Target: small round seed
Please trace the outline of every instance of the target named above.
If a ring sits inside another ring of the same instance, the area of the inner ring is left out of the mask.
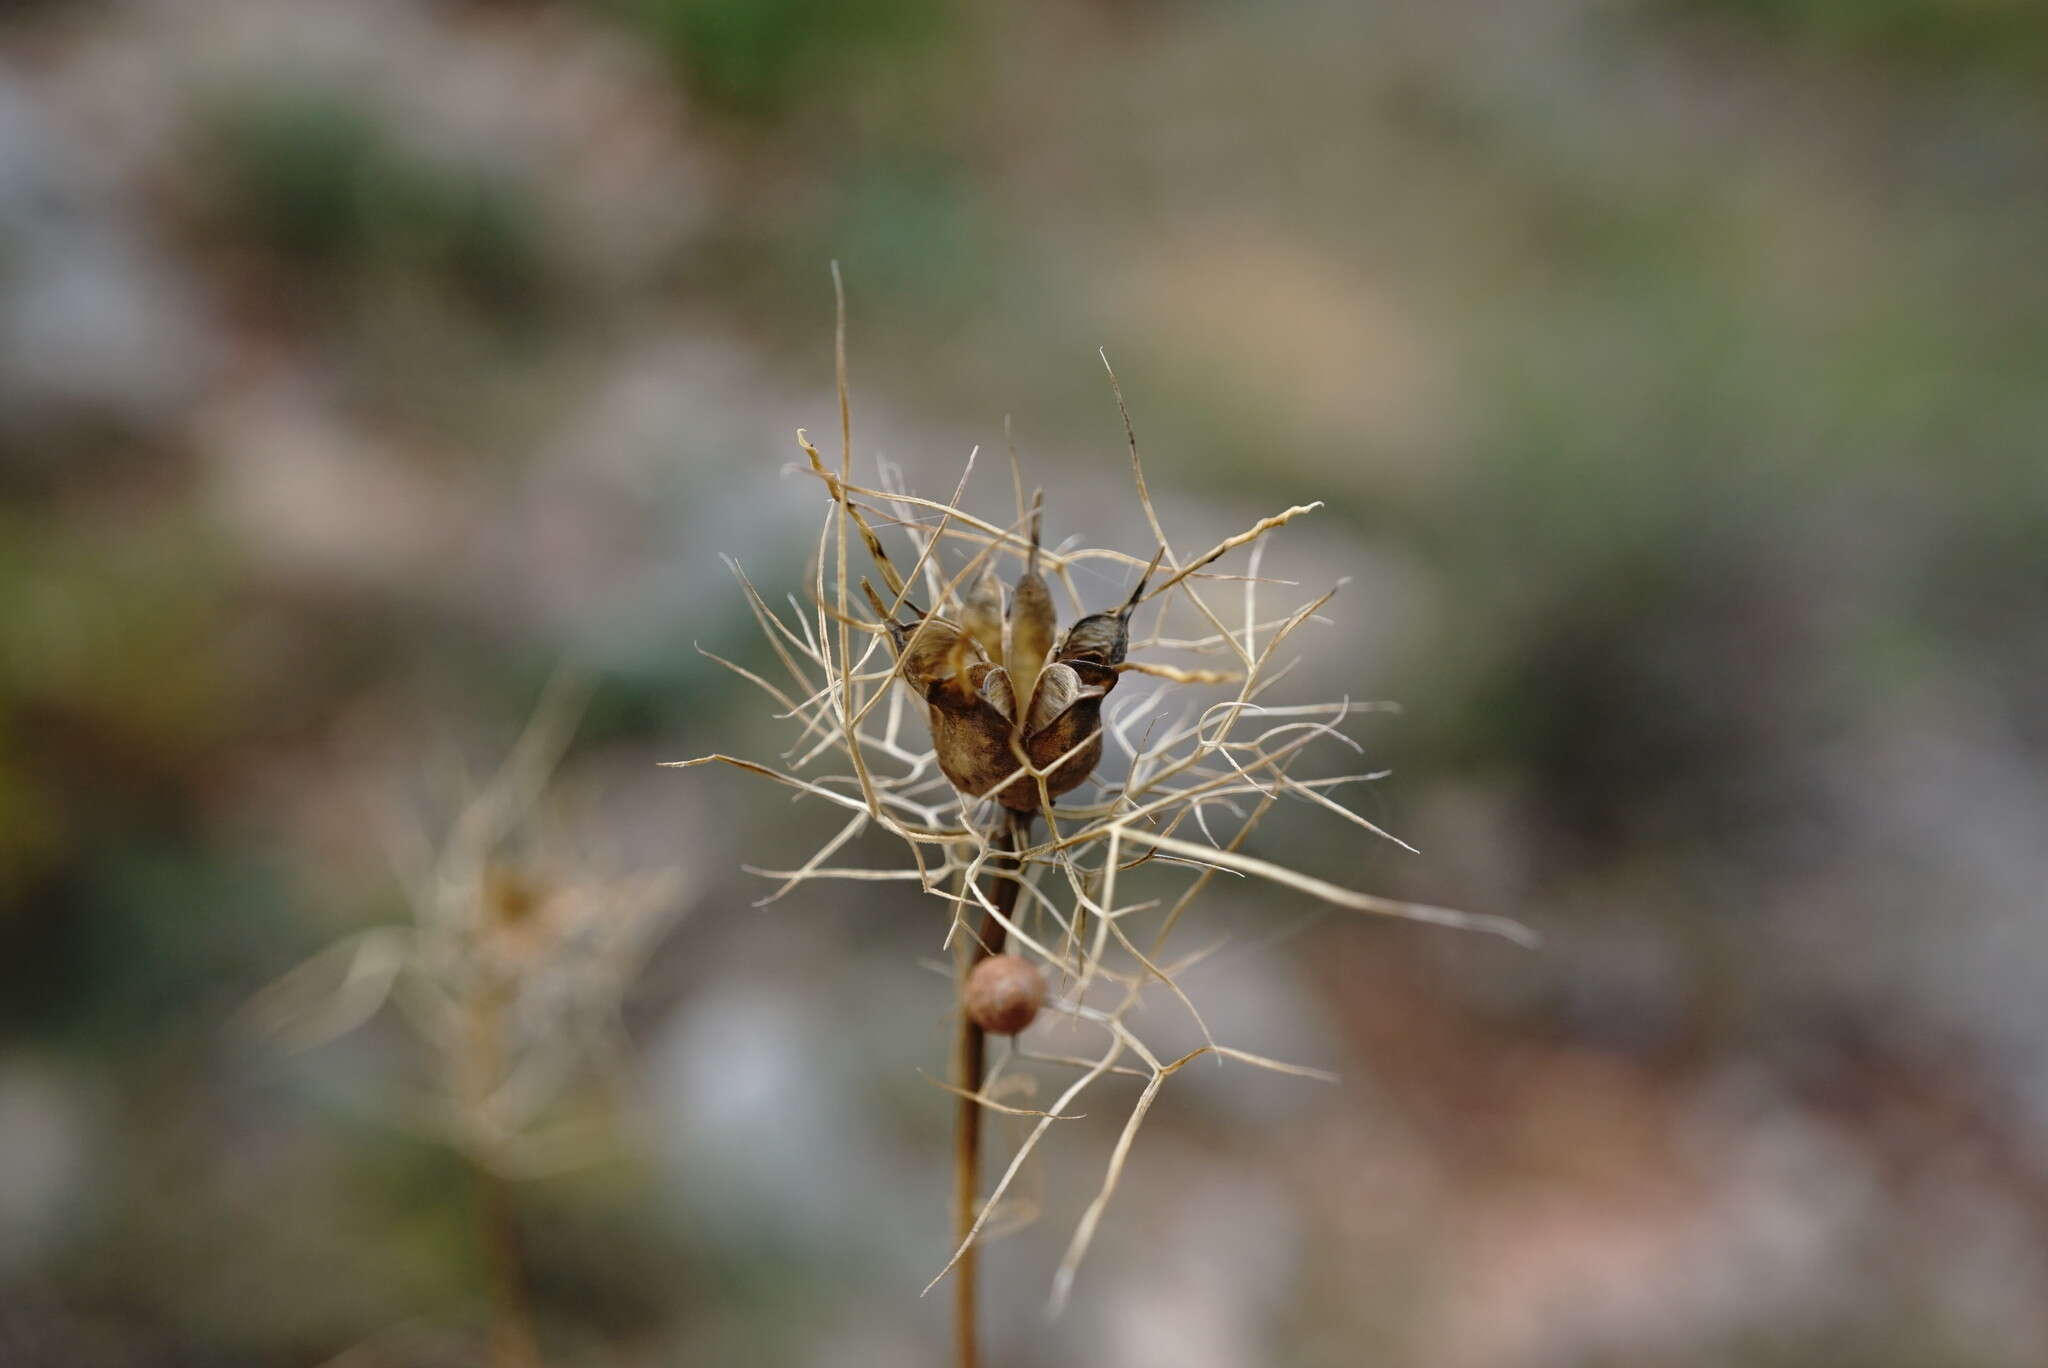
[[[1046,998],[1046,981],[1037,967],[1023,958],[1007,953],[986,957],[970,971],[962,997],[969,1017],[986,1032],[1013,1036],[1030,1025]]]

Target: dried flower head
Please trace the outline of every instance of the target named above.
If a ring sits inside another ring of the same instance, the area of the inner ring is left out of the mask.
[[[1376,837],[1396,840],[1333,796],[1340,787],[1382,777],[1376,772],[1303,777],[1304,759],[1319,744],[1359,748],[1339,727],[1349,717],[1388,706],[1348,701],[1275,703],[1270,695],[1292,664],[1285,654],[1337,591],[1276,611],[1263,598],[1278,584],[1259,573],[1265,539],[1321,505],[1293,505],[1191,556],[1175,549],[1151,499],[1127,412],[1123,422],[1137,501],[1150,537],[1145,553],[1058,545],[1041,538],[1042,499],[1026,500],[1015,477],[1016,517],[1007,526],[971,512],[965,499],[976,453],[949,500],[916,495],[887,464],[874,485],[854,480],[841,332],[841,461],[832,469],[801,431],[797,440],[828,501],[807,599],[787,618],[774,612],[735,562],[728,562],[788,679],[778,683],[714,655],[770,697],[799,730],[778,766],[717,753],[678,763],[735,765],[845,814],[844,824],[798,869],[755,872],[778,881],[764,903],[818,880],[902,880],[948,908],[946,945],[969,945],[961,973],[969,988],[1019,962],[1059,987],[1043,1004],[1081,1045],[1040,1052],[1009,1041],[984,1077],[975,1056],[959,1089],[983,1109],[1030,1118],[1030,1125],[940,1276],[972,1251],[1042,1139],[1088,1089],[1113,1073],[1146,1081],[1054,1279],[1054,1306],[1064,1301],[1158,1088],[1188,1061],[1206,1054],[1290,1073],[1328,1077],[1215,1042],[1178,979],[1209,952],[1168,959],[1168,938],[1218,872],[1264,880],[1338,907],[1532,939],[1516,922],[1361,894],[1245,852],[1258,825],[1283,798],[1306,803]],[[1131,1025],[1136,1005],[1155,988],[1179,1002],[1204,1043],[1176,1056],[1153,1049]],[[1105,568],[1131,585],[1116,608],[1084,614],[1057,635],[1054,591],[1082,609],[1081,579]],[[833,856],[871,826],[902,839],[910,864],[880,869],[834,865]],[[1040,1112],[997,1101],[1030,1071],[1074,1074]],[[1148,675],[1158,687],[1113,710],[1104,706],[1124,675]],[[931,745],[905,715],[906,700],[927,714]],[[905,541],[906,571],[881,539],[890,530]],[[1172,698],[1201,687],[1223,691],[1206,702]],[[1126,891],[1141,878],[1158,891],[1134,900]]]
[[[603,875],[551,839],[538,811],[581,709],[582,686],[565,676],[553,683],[501,769],[461,811],[436,849],[415,825],[394,823],[388,836],[415,914],[411,925],[378,925],[339,941],[262,991],[244,1012],[251,1028],[298,1049],[312,1048],[354,1030],[394,1004],[435,1063],[436,1087],[395,1111],[398,1125],[442,1140],[496,1176],[521,1179],[574,1168],[615,1152],[626,1101],[617,1085],[626,1073],[621,1001],[657,937],[680,907],[677,870]]]
[[[1004,614],[1000,581],[987,568],[961,610],[962,625],[904,603],[917,620],[905,625],[864,579],[862,587],[896,645],[903,680],[927,705],[937,765],[955,788],[972,797],[991,797],[1013,812],[1031,814],[1088,780],[1102,757],[1101,707],[1116,685],[1127,650],[1129,617],[1142,596],[1152,566],[1120,609],[1079,619],[1055,647],[1056,617],[1051,592],[1039,570],[1038,516],[1034,508],[1031,547]]]

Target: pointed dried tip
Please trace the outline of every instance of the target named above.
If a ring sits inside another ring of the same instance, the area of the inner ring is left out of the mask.
[[[862,577],[859,583],[859,587],[883,624],[892,628],[896,626],[891,611],[867,578]]]
[[[895,569],[875,532],[858,510],[849,505],[847,510],[852,514],[867,550],[892,594],[901,594],[905,586],[901,576]]]
[[[859,583],[863,592],[883,622],[892,626],[897,625],[895,615],[870,582],[864,576]],[[927,613],[908,598],[899,598],[901,611],[908,614],[914,623],[926,617]]]
[[[800,447],[806,454],[814,471],[822,475],[826,473],[820,454],[814,444],[809,441],[806,429],[798,428],[796,434],[796,438]]]
[[[1029,534],[1030,544],[1027,560],[1027,573],[1034,575],[1038,574],[1038,563],[1041,538],[1043,503],[1043,489],[1034,489],[1031,506]]]
[[[1010,415],[1006,414],[1004,418],[1004,435],[1011,473],[1017,517],[1022,521],[1026,512],[1020,465],[1013,433]]]
[[[1135,610],[1142,599],[1149,584],[1150,579],[1161,564],[1167,549],[1162,545],[1156,551],[1121,610],[1121,615],[1127,619]]]

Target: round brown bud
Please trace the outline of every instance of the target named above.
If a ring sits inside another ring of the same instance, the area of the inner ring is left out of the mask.
[[[1046,998],[1046,982],[1038,967],[1016,955],[998,954],[983,959],[970,970],[962,998],[969,1017],[986,1032],[1003,1035],[1015,1035],[1030,1025]]]

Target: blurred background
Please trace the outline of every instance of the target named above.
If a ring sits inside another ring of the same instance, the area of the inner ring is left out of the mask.
[[[1005,1365],[2022,1365],[2048,1355],[2048,459],[2048,10],[2024,0],[1464,0],[1432,5],[730,0],[16,0],[0,15],[0,1362],[11,1367],[479,1363],[488,1289],[462,1161],[401,1117],[431,1069],[399,1016],[298,1054],[240,1026],[257,991],[338,940],[412,917],[391,844],[440,842],[568,661],[594,692],[544,806],[573,880],[672,870],[662,916],[621,992],[633,1075],[609,1157],[513,1185],[543,1345],[560,1365],[940,1363],[949,1302],[916,1293],[946,1255],[948,1098],[917,1075],[945,1069],[949,989],[929,971],[943,915],[892,885],[811,886],[768,908],[740,863],[786,868],[838,825],[742,774],[654,767],[714,748],[770,759],[791,735],[695,646],[772,669],[720,553],[780,599],[811,552],[820,493],[788,470],[796,426],[833,434],[830,259],[849,284],[855,448],[943,498],[974,444],[993,454],[969,497],[1006,514],[1005,415],[1055,533],[1149,552],[1097,346],[1117,363],[1170,532],[1187,547],[1295,502],[1328,501],[1273,544],[1267,572],[1348,584],[1289,689],[1403,702],[1354,728],[1385,780],[1365,810],[1422,849],[1410,856],[1305,809],[1269,819],[1254,848],[1351,886],[1521,917],[1547,935],[1543,950],[1327,913],[1273,890],[1219,889],[1200,917],[1230,948],[1186,983],[1222,1038],[1344,1076],[1336,1087],[1204,1066],[1165,1089],[1065,1319],[1041,1318],[1052,1266],[1101,1169],[1119,1107],[1074,1124],[1036,1181],[1044,1217],[985,1259],[994,1361]]]

